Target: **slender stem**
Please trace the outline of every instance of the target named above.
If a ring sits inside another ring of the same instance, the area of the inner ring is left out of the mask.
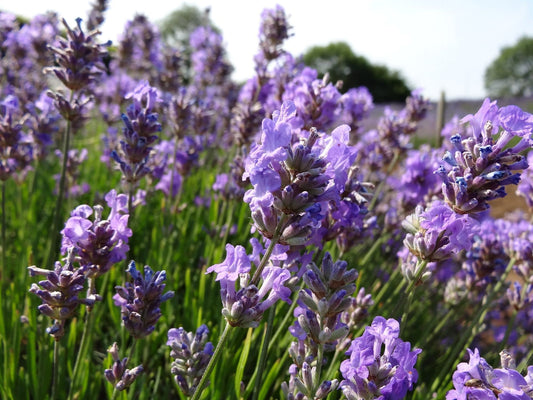
[[[5,196],[6,188],[5,190],[6,182],[2,180],[1,193],[1,208],[2,212],[1,225],[2,223],[1,232],[1,236],[2,244],[1,242],[2,252],[2,265],[0,269],[0,281],[4,274],[4,269],[8,267],[6,267],[6,221],[5,200]]]
[[[501,349],[504,350],[507,345],[508,340],[510,336],[510,334],[514,327],[515,320],[516,320],[517,313],[518,312],[514,311],[508,322],[505,333],[504,338],[501,345]]]
[[[68,160],[68,154],[70,149],[71,121],[67,121],[66,129],[64,134],[63,143],[63,157],[61,173],[60,177],[58,195],[54,211],[54,218],[52,234],[52,245],[49,251],[48,264],[51,265],[56,258],[59,250],[59,232],[60,222],[62,219],[62,214],[63,202],[66,190],[66,175]],[[70,101],[73,99],[73,92],[71,92]]]
[[[415,278],[412,280],[406,290],[406,293],[408,293],[407,301],[406,301],[401,319],[401,331],[405,331],[404,330],[407,324],[407,318],[410,306],[414,297],[414,294],[416,290],[416,285],[417,285],[426,269],[428,262],[426,259],[421,262],[417,262],[417,266]]]
[[[209,363],[191,399],[192,400],[198,400],[200,397],[210,375],[216,363],[222,352],[222,350],[228,338],[232,327],[226,322],[225,327],[220,337],[217,345]]]
[[[275,308],[274,306],[270,308],[267,322],[266,329],[264,334],[258,362],[257,367],[257,373],[255,385],[252,400],[257,400],[261,387],[262,381],[262,377],[263,371],[265,367],[269,344],[270,344],[270,339],[272,335],[272,327],[275,314]]]
[[[275,232],[265,253],[251,280],[249,284],[257,284],[259,280],[261,274],[264,268],[269,260],[273,250],[276,244],[278,243],[287,218],[287,214],[282,214],[277,226]]]
[[[52,389],[51,387],[51,400],[53,400],[56,398],[58,381],[58,375],[59,353],[59,340],[55,340],[54,343],[53,364]]]
[[[74,389],[76,385],[77,378],[79,371],[81,363],[81,359],[85,356],[85,350],[87,346],[88,334],[91,330],[92,323],[94,318],[92,317],[94,313],[92,310],[92,307],[87,307],[86,312],[84,318],[84,326],[78,352],[76,358],[70,384],[69,391],[67,399],[73,399],[74,393]],[[88,278],[88,290],[87,292],[89,296],[95,294],[95,285],[94,278]]]
[[[90,329],[89,327],[92,323],[92,319],[91,317],[93,313],[87,311],[85,315],[84,327],[83,330],[80,344],[71,378],[69,390],[68,399],[73,399],[73,395],[74,395],[73,391],[75,387],[77,378],[79,371],[82,358],[85,352],[85,347],[86,349],[88,335],[87,334]]]

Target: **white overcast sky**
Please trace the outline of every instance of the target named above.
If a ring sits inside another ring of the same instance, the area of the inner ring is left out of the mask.
[[[485,69],[498,55],[502,47],[512,45],[523,35],[533,36],[533,0],[316,0],[190,0],[186,1],[164,0],[111,0],[102,31],[102,39],[116,41],[126,22],[137,13],[142,13],[155,23],[184,4],[194,5],[202,9],[210,5],[212,21],[221,29],[230,59],[235,68],[234,78],[244,80],[253,74],[253,57],[257,51],[260,14],[264,8],[272,8],[277,4],[283,5],[295,34],[287,41],[285,49],[298,56],[314,45],[326,45],[335,41],[346,41],[356,54],[363,55],[371,61],[401,72],[411,86],[422,89],[424,94],[431,99],[437,99],[444,90],[448,99],[479,99],[485,96],[483,77]],[[0,0],[0,9],[29,17],[50,10],[56,11],[73,26],[75,17],[85,18],[93,0],[22,0],[14,1]]]

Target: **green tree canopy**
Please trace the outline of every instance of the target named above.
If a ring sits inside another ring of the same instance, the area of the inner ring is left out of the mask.
[[[494,97],[517,96],[529,96],[533,95],[533,38],[527,37],[522,37],[515,45],[506,47],[501,50],[499,55],[487,68],[485,72],[485,87],[489,95]]]
[[[305,64],[317,70],[320,76],[328,72],[332,82],[343,81],[343,92],[354,87],[365,86],[368,88],[376,103],[385,102],[402,102],[410,93],[410,89],[405,81],[397,71],[391,71],[387,67],[370,63],[365,57],[356,55],[347,43],[343,42],[338,42],[323,46],[315,46],[306,51],[303,56],[303,60]]]
[[[188,49],[189,45],[189,38],[191,33],[197,28],[201,26],[210,26],[215,32],[220,33],[220,29],[215,26],[211,20],[209,14],[209,8],[202,10],[195,6],[185,4],[180,8],[171,13],[158,23],[162,38],[165,42],[173,46],[184,49]]]

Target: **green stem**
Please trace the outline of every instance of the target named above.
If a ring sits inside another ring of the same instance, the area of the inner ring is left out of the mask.
[[[53,364],[52,389],[51,387],[51,400],[53,400],[56,398],[58,381],[58,375],[59,353],[59,340],[55,340],[54,343]]]
[[[275,246],[279,240],[287,218],[287,214],[282,214],[277,226],[275,232],[265,253],[251,280],[249,284],[252,285],[256,285],[260,278],[262,272],[264,268],[269,260],[273,250]]]
[[[68,155],[70,148],[71,122],[67,121],[66,129],[63,140],[63,156],[61,173],[60,177],[58,195],[54,211],[54,218],[52,234],[52,245],[49,250],[48,265],[52,265],[58,254],[59,250],[59,240],[60,236],[59,229],[63,215],[62,214],[63,202],[66,190],[66,175],[68,160]],[[73,93],[71,93],[70,100],[71,102],[73,98]]]
[[[74,399],[74,391],[81,363],[81,359],[85,357],[88,337],[88,334],[91,330],[93,319],[93,314],[92,307],[87,307],[86,312],[84,318],[84,326],[78,352],[76,358],[70,384],[69,391],[67,399]],[[96,291],[94,278],[88,278],[88,288],[87,292],[89,296],[93,295]]]
[[[2,244],[1,242],[2,250],[2,265],[0,268],[0,281],[4,275],[4,269],[7,269],[6,262],[6,221],[5,200],[5,196],[6,188],[5,190],[6,182],[2,180],[1,197],[2,197],[1,202],[2,217],[1,222],[2,225],[1,230],[1,236]]]
[[[191,399],[192,400],[198,400],[200,397],[210,375],[216,363],[222,352],[222,350],[228,338],[232,327],[226,322],[225,327],[220,337],[217,345],[209,363]]]
[[[417,285],[426,269],[428,262],[426,259],[421,262],[417,262],[417,266],[415,278],[412,280],[406,290],[406,293],[408,293],[406,304],[405,302],[403,313],[400,321],[401,323],[401,332],[404,331],[407,324],[407,318],[410,306],[414,297],[414,294],[416,290],[416,285]]]
[[[268,352],[268,348],[270,343],[270,339],[272,335],[272,330],[273,322],[275,314],[275,306],[272,306],[269,311],[266,329],[263,338],[262,345],[257,366],[257,372],[255,385],[252,400],[257,400],[261,388],[262,380],[262,375],[265,368],[266,361]]]

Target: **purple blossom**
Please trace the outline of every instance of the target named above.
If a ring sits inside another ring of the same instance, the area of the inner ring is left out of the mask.
[[[108,271],[113,265],[124,259],[129,248],[128,241],[132,234],[131,230],[127,225],[129,216],[126,212],[124,205],[127,200],[126,195],[119,195],[113,190],[106,195],[106,200],[111,210],[107,219],[103,219],[103,207],[99,205],[92,207],[82,204],[72,211],[71,216],[67,221],[64,228],[61,232],[63,236],[61,250],[64,255],[69,248],[74,248],[75,259],[85,269],[88,276],[97,277]],[[94,214],[94,221],[88,218]]]
[[[274,266],[266,266],[261,272],[261,285],[249,284],[251,265],[252,261],[257,267],[259,263],[259,253],[264,251],[257,240],[252,240],[253,250],[252,256],[247,255],[245,249],[241,246],[226,245],[226,259],[222,263],[213,265],[207,269],[206,273],[216,272],[216,280],[220,282],[221,288],[221,298],[223,305],[222,313],[231,326],[250,327],[257,327],[264,312],[280,299],[289,303],[291,290],[283,285],[292,276],[288,270]]]
[[[91,295],[86,298],[80,298],[79,293],[83,290],[86,279],[84,268],[74,268],[72,254],[70,251],[64,265],[57,261],[54,270],[41,269],[34,266],[27,267],[31,276],[45,276],[46,280],[39,281],[38,284],[33,283],[29,291],[40,297],[43,303],[38,308],[40,312],[54,320],[54,326],[47,328],[47,332],[57,341],[63,337],[65,332],[65,322],[74,316],[79,305],[83,304],[87,306],[92,306],[96,300],[100,300],[99,296]]]
[[[505,352],[500,353],[502,361],[502,368],[493,369],[479,353],[477,347],[473,352],[468,348],[469,357],[469,361],[458,364],[457,369],[453,374],[453,382],[454,388],[447,393],[446,400],[466,400],[473,398],[484,400],[505,400],[509,399],[518,400],[527,400],[531,399],[531,373],[532,367],[528,367],[528,376],[524,377],[515,369],[514,360]]]
[[[173,359],[171,367],[171,372],[175,377],[177,384],[186,396],[192,396],[214,352],[213,346],[211,342],[207,342],[209,331],[206,325],[201,325],[196,331],[196,333],[186,331],[181,327],[177,329],[171,328],[168,332],[168,339],[167,344],[171,349],[170,355]]]
[[[160,304],[174,296],[174,292],[170,291],[163,293],[165,288],[166,272],[162,271],[155,272],[148,266],[144,266],[144,277],[136,269],[135,262],[131,261],[127,270],[134,283],[126,282],[124,286],[115,286],[117,294],[113,296],[116,305],[121,307],[122,318],[125,328],[137,339],[145,337],[154,331],[156,323],[162,315],[160,308]]]
[[[129,387],[144,370],[141,364],[140,365],[131,369],[127,369],[128,358],[126,357],[121,360],[119,356],[117,343],[114,343],[108,350],[112,357],[113,361],[111,368],[104,371],[104,375],[107,381],[111,383],[117,391],[122,391]]]
[[[155,111],[156,106],[160,99],[158,91],[146,82],[141,82],[132,92],[126,95],[126,99],[132,99],[132,103],[128,107],[126,113],[122,115],[124,140],[120,140],[120,150],[111,152],[111,157],[118,163],[123,174],[124,180],[131,184],[137,184],[141,178],[149,173],[150,169],[147,165],[148,160],[152,147],[150,147],[159,137],[155,134],[161,131],[161,125],[158,121],[158,115]]]
[[[450,257],[454,253],[469,249],[472,245],[472,240],[473,236],[477,231],[477,222],[467,216],[458,215],[450,209],[447,205],[440,201],[434,201],[423,212],[421,207],[417,207],[414,214],[409,215],[401,224],[408,232],[404,240],[405,245],[418,259],[430,262],[443,260]]]
[[[486,210],[489,206],[488,202],[506,195],[505,186],[512,184],[518,184],[520,177],[519,171],[528,167],[527,159],[519,153],[532,147],[533,116],[514,106],[498,108],[496,102],[486,98],[479,111],[473,115],[468,115],[461,120],[463,124],[468,123],[467,137],[463,138],[459,135],[455,135],[450,138],[454,147],[453,151],[448,151],[442,156],[447,165],[441,165],[435,172],[442,180],[442,191],[445,200],[455,212],[465,214]],[[511,146],[507,145],[515,137],[516,143]]]
[[[418,374],[414,366],[421,351],[420,349],[411,350],[411,343],[402,341],[399,337],[399,323],[393,319],[387,319],[380,316],[374,318],[371,326],[366,327],[365,331],[361,337],[352,340],[350,347],[346,354],[350,357],[341,363],[340,370],[344,379],[340,384],[341,389],[348,400],[372,399],[395,400],[403,399],[418,379]]]

